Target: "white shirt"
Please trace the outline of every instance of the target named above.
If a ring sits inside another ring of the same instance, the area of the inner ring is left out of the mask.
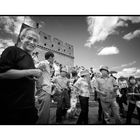
[[[48,60],[46,60],[39,62],[39,64],[37,66],[37,68],[41,69],[43,71],[42,75],[37,82],[37,87],[39,87],[43,86],[42,89],[43,87],[43,91],[44,89],[47,93],[51,94],[51,86],[52,88],[51,79],[51,73],[50,66]],[[47,86],[44,86],[45,84]]]
[[[90,97],[91,89],[91,85],[89,85],[89,83],[83,78],[79,78],[74,85],[74,88],[75,86],[78,90],[79,92],[79,96],[80,95],[84,97]]]

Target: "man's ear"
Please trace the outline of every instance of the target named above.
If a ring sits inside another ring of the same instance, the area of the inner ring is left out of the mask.
[[[25,35],[23,35],[20,37],[20,41],[22,41],[25,37]]]

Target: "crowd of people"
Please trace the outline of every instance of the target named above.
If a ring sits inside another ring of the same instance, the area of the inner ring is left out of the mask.
[[[1,107],[0,124],[49,124],[51,115],[50,111],[52,102],[56,102],[56,124],[63,124],[63,119],[76,118],[77,120],[76,124],[88,124],[89,105],[89,101],[92,95],[95,98],[92,100],[98,102],[98,121],[100,121],[104,124],[110,124],[111,117],[113,117],[115,121],[114,124],[122,124],[121,117],[126,118],[125,124],[131,124],[131,122],[135,108],[137,109],[137,115],[140,124],[140,81],[133,76],[131,76],[128,78],[123,77],[117,78],[110,74],[110,69],[106,66],[102,66],[99,68],[99,72],[94,72],[93,67],[89,70],[82,66],[82,67],[75,66],[69,72],[66,67],[61,65],[56,62],[54,53],[50,51],[46,52],[43,61],[39,61],[36,57],[39,53],[32,53],[36,47],[40,39],[38,34],[35,29],[25,28],[20,35],[20,46],[12,46],[5,49],[2,54],[0,58],[0,91],[1,95],[0,102]],[[59,65],[59,69],[55,72],[54,64]],[[80,107],[80,113],[78,112]]]

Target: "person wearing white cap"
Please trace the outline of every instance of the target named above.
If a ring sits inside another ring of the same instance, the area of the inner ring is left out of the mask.
[[[92,91],[91,85],[90,80],[91,82],[90,75],[90,74],[88,70],[86,68],[84,71],[83,69],[80,73],[80,77],[81,76],[76,82],[74,85],[75,89],[74,92],[77,93],[78,93],[79,97],[79,99],[81,107],[81,111],[78,119],[77,124],[88,124],[88,114],[89,108],[88,110],[89,104],[89,98]]]
[[[106,66],[101,66],[100,69],[101,74],[102,72],[102,77],[98,78],[96,81],[96,85],[95,87],[101,101],[101,103],[104,115],[104,119],[107,125],[108,124],[110,123],[110,112],[111,114],[110,109],[114,115],[115,121],[116,124],[120,124],[121,123],[119,113],[119,109],[118,105],[116,101],[116,91],[118,90],[118,86],[116,80],[112,77],[109,76],[109,68]]]

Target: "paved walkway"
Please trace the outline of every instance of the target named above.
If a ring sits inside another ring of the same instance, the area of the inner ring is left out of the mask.
[[[99,121],[98,120],[98,106],[97,102],[93,102],[95,103],[90,104],[89,111],[89,124],[96,125],[100,125],[103,123]],[[56,109],[56,105],[52,105],[51,110],[50,124],[56,124],[55,122],[56,116],[55,118]],[[75,125],[77,120],[76,118],[74,119],[70,119],[66,118],[63,122],[63,124],[70,125]],[[132,119],[132,124],[138,124],[138,120],[136,119],[136,115],[134,115],[134,117]],[[125,124],[126,118],[121,118],[122,124]],[[114,120],[112,117],[111,122],[111,124],[114,124]]]

